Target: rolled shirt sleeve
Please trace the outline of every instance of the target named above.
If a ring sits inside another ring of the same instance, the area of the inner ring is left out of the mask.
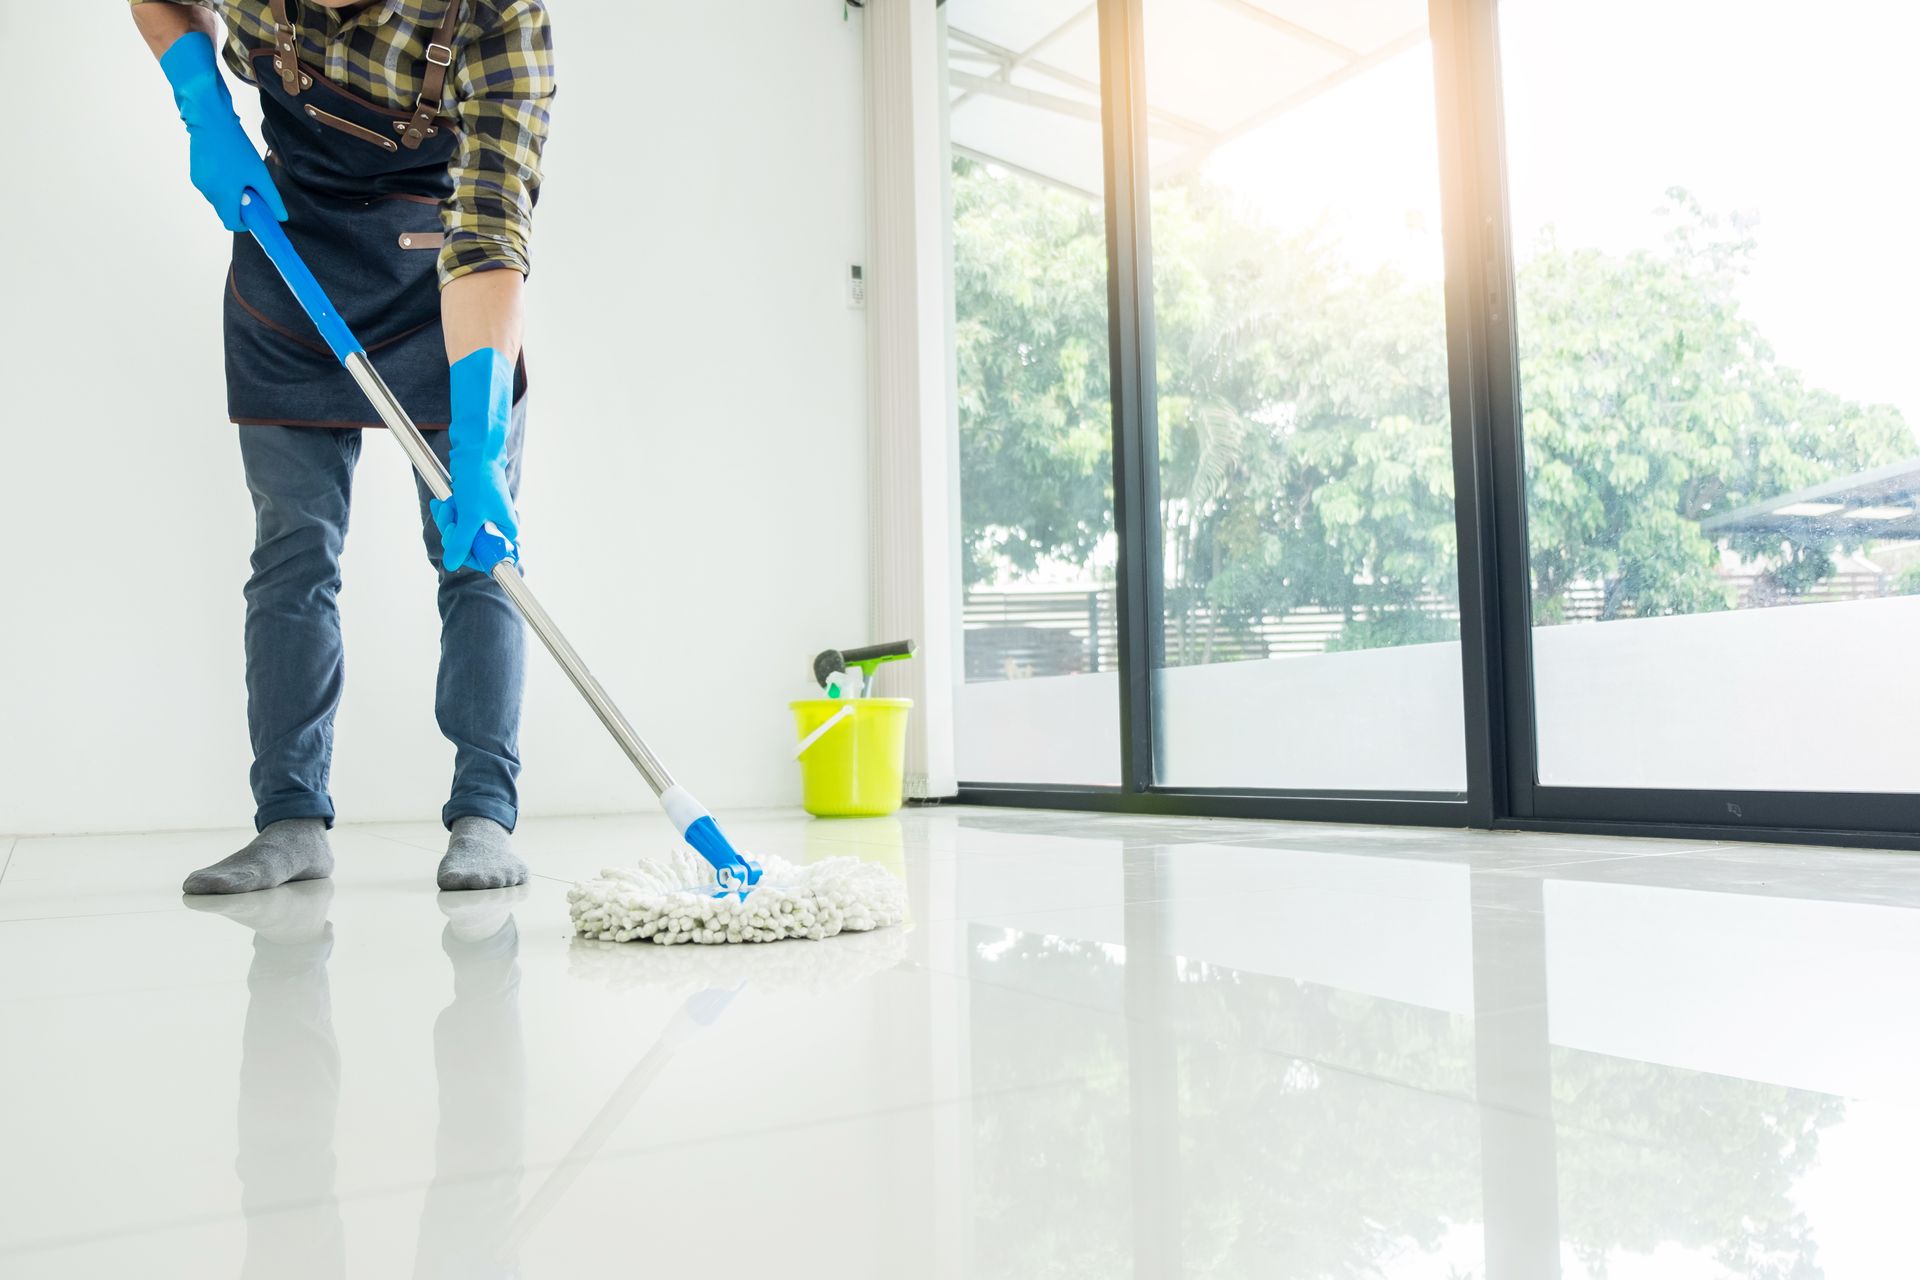
[[[481,0],[474,17],[481,32],[461,48],[452,77],[453,108],[460,131],[459,149],[452,165],[454,193],[443,209],[444,240],[437,266],[442,285],[472,272],[499,268],[528,273],[531,217],[539,193],[541,156],[549,128],[549,107],[556,88],[549,21],[543,0]]]

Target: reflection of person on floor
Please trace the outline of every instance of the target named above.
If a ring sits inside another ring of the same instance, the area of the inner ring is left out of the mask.
[[[327,965],[334,935],[328,917],[333,885],[321,880],[286,885],[263,893],[191,899],[192,908],[233,919],[254,933],[240,1071],[237,1170],[248,1234],[241,1280],[345,1280],[345,1236],[335,1191],[334,1133],[340,1094],[340,1057],[332,1026]],[[500,1257],[518,1211],[523,1154],[525,1070],[518,1011],[518,938],[511,894],[441,894],[440,905],[448,918],[441,944],[453,965],[454,997],[435,1023],[433,1040],[440,1109],[435,1172],[422,1216],[414,1273],[424,1279],[503,1280],[516,1272],[514,1261]]]
[[[194,908],[226,916],[254,931],[239,1083],[237,1171],[247,1232],[242,1280],[338,1280],[346,1275],[343,1226],[335,1196],[333,1138],[340,1091],[340,1058],[332,1026],[327,964],[332,946],[332,928],[327,917],[333,886],[322,880],[288,885],[266,893],[194,900]]]
[[[491,1280],[515,1275],[518,1266],[503,1247],[519,1210],[523,1154],[525,1070],[518,1009],[517,927],[508,903],[494,900],[501,895],[442,894],[441,905],[448,918],[441,944],[453,965],[454,997],[434,1025],[434,1052],[440,1111],[436,1142],[436,1170],[422,1215],[415,1269],[417,1280]]]

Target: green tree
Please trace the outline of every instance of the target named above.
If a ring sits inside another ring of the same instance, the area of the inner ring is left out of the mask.
[[[1741,311],[1735,294],[1755,251],[1749,222],[1708,216],[1685,191],[1673,190],[1666,211],[1673,224],[1665,247],[1615,256],[1546,244],[1521,274],[1519,324],[1529,491],[1528,514],[1537,621],[1559,620],[1570,588],[1581,582],[1604,583],[1600,617],[1700,612],[1732,607],[1731,588],[1719,572],[1720,550],[1699,526],[1707,517],[1909,455],[1914,443],[1899,414],[1889,407],[1860,405],[1806,386],[1796,371],[1780,366],[1764,336]],[[1751,535],[1734,540],[1731,549],[1759,563],[1787,593],[1803,590],[1832,571],[1833,542],[1796,545]]]
[[[956,330],[966,581],[971,585],[1034,571],[1046,557],[1088,564],[1112,531],[1111,444],[1104,235],[1100,210],[1082,201],[960,158],[954,174]]]
[[[1454,628],[1419,607],[1427,598],[1453,599],[1455,568],[1445,360],[1440,293],[1384,271],[1358,274],[1345,267],[1325,235],[1283,237],[1242,219],[1221,193],[1198,184],[1161,190],[1154,205],[1160,447],[1169,613],[1177,620],[1177,651],[1186,662],[1210,659],[1217,629],[1242,630],[1265,614],[1315,606],[1343,611],[1349,627],[1388,643],[1441,638]],[[1197,618],[1205,618],[1205,634],[1187,634]]]
[[[1356,272],[1327,233],[1284,236],[1246,217],[1223,193],[1195,181],[1155,192],[1153,219],[1163,539],[1172,660],[1209,661],[1265,616],[1308,607],[1339,611],[1347,622],[1336,648],[1446,639],[1457,574],[1442,303],[1438,290],[1387,271]],[[1536,621],[1561,620],[1576,586],[1600,584],[1603,618],[1722,609],[1733,603],[1703,518],[1912,453],[1914,441],[1896,410],[1847,402],[1782,367],[1735,297],[1754,252],[1750,226],[1711,217],[1681,191],[1670,193],[1671,236],[1662,248],[1616,255],[1544,245],[1520,274],[1520,332]],[[1103,219],[1089,202],[966,160],[955,171],[962,496],[969,585],[1022,576],[1046,561],[1098,566],[1113,534]],[[1730,544],[1791,596],[1832,571],[1832,542],[1793,546],[1749,535]]]

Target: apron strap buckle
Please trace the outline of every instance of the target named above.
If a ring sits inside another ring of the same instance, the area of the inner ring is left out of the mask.
[[[299,30],[289,22],[277,22],[274,27],[276,51],[273,64],[280,75],[284,91],[290,96],[297,97],[305,87],[299,65],[298,50]]]
[[[402,130],[402,145],[410,150],[419,148],[425,139],[437,132],[432,123],[444,105],[447,78],[454,61],[455,51],[452,43],[460,20],[461,0],[450,0],[426,48],[427,70],[423,78],[422,92],[414,113]]]

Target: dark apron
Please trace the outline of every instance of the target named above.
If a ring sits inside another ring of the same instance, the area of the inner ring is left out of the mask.
[[[388,111],[324,79],[317,69],[297,61],[298,35],[284,0],[271,0],[277,27],[276,47],[249,54],[262,97],[269,166],[289,214],[284,229],[405,408],[423,429],[444,429],[450,420],[448,361],[442,330],[436,266],[442,235],[439,208],[454,190],[450,167],[459,143],[454,125],[439,117],[461,0],[451,0],[429,48],[425,94],[414,113]],[[242,425],[369,427],[380,425],[362,393],[333,355],[251,234],[236,235],[223,317],[230,418]]]

